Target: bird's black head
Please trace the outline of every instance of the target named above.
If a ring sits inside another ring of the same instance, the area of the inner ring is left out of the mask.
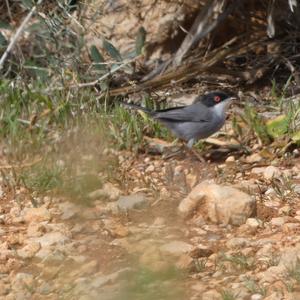
[[[217,104],[232,97],[233,96],[220,91],[213,91],[215,92],[211,92],[204,95],[196,98],[194,102],[194,103],[199,101],[203,104],[208,107],[212,107]]]

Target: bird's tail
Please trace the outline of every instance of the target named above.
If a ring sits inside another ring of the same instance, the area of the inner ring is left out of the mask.
[[[121,102],[121,106],[122,104],[123,106],[137,110],[139,110],[145,112],[150,115],[152,115],[153,112],[150,110],[146,108],[135,104],[129,103]]]

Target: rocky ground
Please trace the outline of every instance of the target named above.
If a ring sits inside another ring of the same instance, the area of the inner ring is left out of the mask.
[[[62,197],[51,195],[41,196],[30,193],[22,186],[13,193],[6,188],[2,181],[0,221],[0,299],[99,299],[103,300],[132,299],[225,299],[257,300],[300,299],[300,205],[300,162],[297,151],[285,158],[268,160],[259,152],[246,157],[229,155],[223,162],[209,161],[202,163],[188,153],[181,158],[174,157],[163,160],[161,156],[141,155],[136,156],[130,153],[112,151],[119,163],[119,171],[125,179],[118,184],[107,181],[102,187],[87,195],[92,200],[90,205],[83,206]]]

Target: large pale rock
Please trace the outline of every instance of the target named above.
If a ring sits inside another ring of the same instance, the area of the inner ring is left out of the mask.
[[[202,298],[200,299],[205,300],[220,300],[224,299],[221,295],[220,293],[215,290],[211,290],[206,292],[205,291],[202,295]]]
[[[41,207],[33,208],[26,209],[24,217],[24,220],[29,223],[32,222],[37,222],[48,221],[51,219],[51,215],[49,211],[46,207],[42,206]]]
[[[117,204],[120,210],[126,211],[132,209],[138,209],[146,206],[148,202],[146,196],[143,194],[133,194],[131,195],[125,196],[121,196],[117,202]]]
[[[161,246],[160,249],[162,253],[165,253],[176,256],[179,256],[185,253],[192,251],[193,247],[193,246],[185,242],[181,241],[171,241]]]
[[[31,239],[32,242],[40,243],[41,247],[47,247],[53,245],[63,245],[70,240],[69,239],[69,238],[60,232],[49,232],[40,237],[32,238]]]
[[[121,191],[116,187],[112,184],[108,182],[109,183],[105,183],[102,188],[94,191],[88,194],[88,197],[93,200],[103,198],[109,201],[114,201],[118,199],[120,195]]]
[[[256,202],[247,194],[233,187],[214,184],[205,181],[195,187],[186,198],[181,201],[178,210],[182,215],[186,216],[196,210],[205,218],[214,223],[219,224],[225,224],[240,225],[246,222],[247,219],[255,212]]]
[[[32,258],[35,254],[35,253],[39,251],[41,247],[39,242],[29,242],[28,244],[21,249],[17,250],[17,253],[19,257],[24,258]]]
[[[281,172],[278,167],[272,166],[268,166],[264,171],[263,175],[265,179],[270,180],[273,178],[275,178],[280,177],[281,173]]]

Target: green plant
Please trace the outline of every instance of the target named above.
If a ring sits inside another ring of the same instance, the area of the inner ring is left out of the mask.
[[[26,187],[32,190],[36,191],[40,193],[49,191],[62,186],[62,174],[63,170],[57,166],[53,165],[54,166],[47,166],[42,163],[42,164],[33,167],[25,171],[20,174],[20,179]]]
[[[266,296],[267,290],[266,288],[261,286],[254,281],[254,280],[250,278],[246,278],[248,279],[245,282],[245,286],[252,294],[256,294],[257,293],[262,295],[263,297]]]
[[[257,137],[263,144],[267,144],[271,142],[271,138],[268,132],[265,124],[261,117],[260,117],[255,109],[249,105],[245,105],[245,112],[242,118],[243,118],[244,122],[250,127],[253,132]]]
[[[197,259],[195,260],[194,261],[195,267],[197,272],[204,272],[206,268],[207,259]]]
[[[221,293],[222,297],[223,300],[233,300],[237,299],[237,298],[233,292],[227,290],[223,290]]]
[[[299,284],[300,284],[300,260],[298,259],[297,258],[296,264],[294,266],[290,267],[287,268],[287,276],[293,279]]]
[[[254,260],[251,258],[244,255],[240,253],[236,253],[238,254],[229,255],[223,254],[221,257],[221,261],[225,261],[229,262],[234,266],[239,269],[245,270],[249,270],[253,269],[254,265]]]

